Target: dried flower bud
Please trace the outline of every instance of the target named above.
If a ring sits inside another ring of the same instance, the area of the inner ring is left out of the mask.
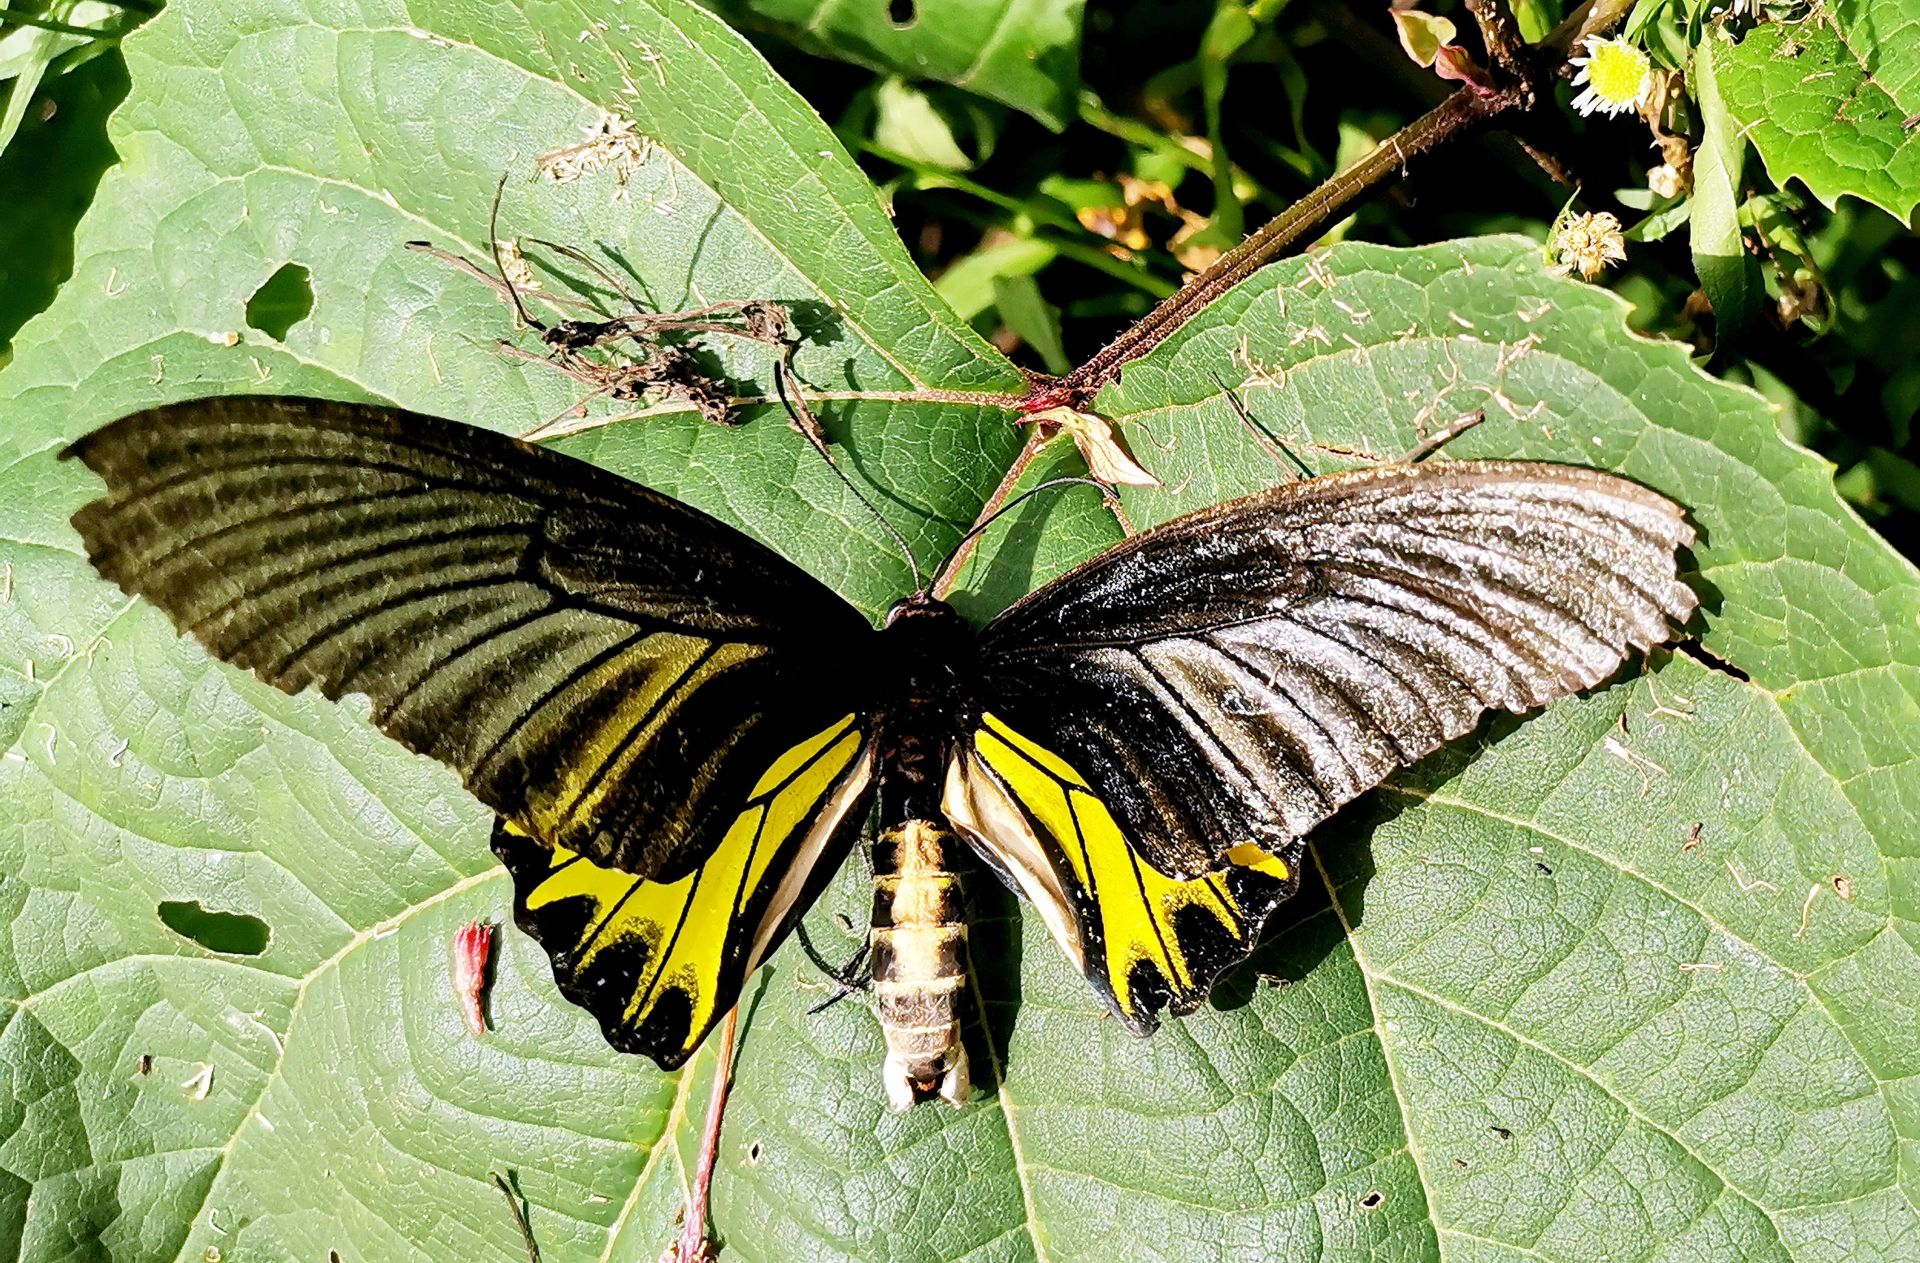
[[[1557,226],[1549,243],[1549,252],[1557,261],[1553,270],[1561,276],[1577,270],[1583,279],[1590,280],[1599,275],[1608,264],[1626,260],[1625,240],[1619,220],[1610,212],[1569,215]]]
[[[1648,174],[1648,185],[1651,191],[1663,198],[1675,198],[1685,191],[1685,184],[1680,172],[1670,164],[1663,164],[1651,169]]]
[[[1462,82],[1479,95],[1486,96],[1495,92],[1491,77],[1485,68],[1481,67],[1464,48],[1456,45],[1447,45],[1437,51],[1433,68],[1440,79]]]
[[[453,942],[452,979],[454,992],[462,1007],[470,1032],[476,1037],[483,1035],[486,1029],[483,996],[487,983],[492,951],[494,928],[489,922],[472,921],[456,932]]]

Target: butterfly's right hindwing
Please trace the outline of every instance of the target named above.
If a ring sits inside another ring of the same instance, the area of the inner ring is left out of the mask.
[[[1272,853],[1250,843],[1235,849],[1215,871],[1180,880],[1163,873],[1131,843],[1099,795],[1065,757],[1042,747],[988,712],[952,756],[942,806],[951,821],[1040,912],[1056,941],[1122,1023],[1138,1035],[1152,1031],[1162,1007],[1183,1014],[1203,1002],[1218,975],[1250,954],[1269,914],[1297,889],[1302,847],[1296,840]]]

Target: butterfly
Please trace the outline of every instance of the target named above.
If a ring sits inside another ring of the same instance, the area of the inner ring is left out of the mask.
[[[375,725],[410,749],[448,764],[498,817],[492,846],[513,877],[516,922],[546,948],[561,992],[594,1014],[612,1045],[675,1068],[689,1056],[840,865],[877,807],[871,949],[889,1099],[903,1107],[930,1091],[958,1104],[969,1087],[960,1023],[967,945],[956,880],[964,847],[1037,909],[1053,939],[1115,1018],[1137,1035],[1198,1006],[1299,884],[1305,836],[1339,807],[1499,711],[1523,712],[1605,680],[1633,652],[1666,643],[1697,605],[1675,556],[1694,537],[1678,505],[1638,485],[1590,468],[1498,460],[1389,465],[1292,482],[1142,531],[1039,588],[977,630],[925,589],[904,596],[878,628],[824,584],[732,526],[593,465],[477,427],[388,408],[284,397],[228,397],[179,403],[125,416],[68,447],[108,488],[72,519],[99,573],[159,607],[214,654],[289,692],[368,695]]]

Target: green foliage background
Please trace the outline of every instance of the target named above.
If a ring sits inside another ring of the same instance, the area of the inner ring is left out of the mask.
[[[106,56],[48,77],[51,121],[28,109],[0,169],[28,197],[10,212],[5,317],[20,323],[0,400],[0,1241],[28,1260],[523,1258],[491,1171],[513,1171],[547,1261],[653,1259],[671,1232],[714,1059],[672,1076],[611,1052],[555,991],[532,943],[504,933],[488,1036],[469,1038],[445,982],[452,929],[507,908],[481,810],[445,771],[402,754],[351,707],[283,696],[211,661],[92,575],[65,520],[96,485],[51,453],[100,421],[161,400],[252,389],[368,397],[520,431],[573,403],[569,382],[494,353],[508,318],[486,289],[404,247],[417,237],[481,258],[494,182],[509,171],[503,231],[592,247],[661,307],[755,295],[792,304],[808,337],[796,364],[854,470],[928,562],[969,524],[1021,441],[1000,395],[1045,351],[1075,360],[1177,279],[1167,210],[1145,212],[1151,244],[1117,258],[1092,230],[1126,203],[1117,173],[1165,181],[1228,241],[1415,108],[1425,81],[1348,75],[1386,28],[1327,4],[1224,6],[1206,31],[1186,6],[1097,6],[1059,3],[919,4],[903,33],[890,10],[740,3],[731,16],[863,64],[966,84],[891,81],[744,39],[684,0],[528,4],[187,0]],[[1660,239],[1636,247],[1618,299],[1547,273],[1536,242],[1561,201],[1497,144],[1452,156],[1475,180],[1426,177],[1337,230],[1352,242],[1262,271],[1129,370],[1098,402],[1166,487],[1127,496],[1139,525],[1273,482],[1277,471],[1226,405],[1223,379],[1269,432],[1318,470],[1394,453],[1461,412],[1489,415],[1448,450],[1614,467],[1685,502],[1698,522],[1703,658],[1677,657],[1423,763],[1318,832],[1307,888],[1263,951],[1199,1013],[1142,1043],[1113,1028],[1031,918],[977,885],[983,1091],[965,1111],[884,1109],[873,1018],[855,1002],[809,1017],[823,981],[794,951],[753,984],[714,1210],[728,1258],[1910,1259],[1920,1255],[1920,750],[1920,577],[1854,510],[1899,517],[1914,400],[1912,238],[1886,211],[1913,211],[1902,140],[1862,115],[1861,162],[1829,143],[1817,100],[1750,131],[1760,157],[1722,203],[1773,304],[1789,237],[1825,284],[1822,328],[1757,321],[1703,373],[1682,345],[1627,330],[1719,337],[1689,307],[1692,255]],[[876,613],[911,585],[903,561],[776,414],[726,432],[671,411],[585,431],[563,446],[741,524]],[[979,617],[1118,536],[1095,497],[1070,491],[1012,514],[963,578],[961,604]],[[1789,58],[1771,26],[1712,56],[1738,133],[1761,79],[1835,41],[1909,115],[1916,76],[1870,3],[1831,6]],[[656,145],[627,180],[538,181],[531,158],[583,136],[614,109]],[[184,899],[267,923],[263,952],[215,951],[168,928],[158,905]],[[286,263],[309,269],[313,303],[276,337],[249,323],[249,300]],[[1639,181],[1646,130],[1595,119],[1580,132],[1590,162]],[[865,915],[857,863],[811,915],[817,941],[853,946],[834,914]],[[715,349],[746,395],[768,386],[765,358],[748,344]],[[1719,40],[1688,6],[1652,4],[1634,23]],[[1782,425],[1847,461],[1842,500],[1828,465],[1781,437]],[[1832,212],[1752,179],[1801,180]],[[925,388],[977,394],[973,403],[908,400]],[[1063,448],[1028,475],[1078,471]]]

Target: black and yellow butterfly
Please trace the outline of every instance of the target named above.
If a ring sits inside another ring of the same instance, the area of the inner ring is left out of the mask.
[[[515,877],[517,920],[549,950],[561,989],[598,1018],[611,1043],[673,1068],[689,1055],[840,863],[880,796],[875,978],[896,1029],[888,1086],[965,1094],[964,1065],[951,1010],[926,998],[956,986],[946,825],[1038,910],[1064,952],[1129,1031],[1151,1032],[1161,1009],[1192,1010],[1298,884],[1304,835],[1341,805],[1498,710],[1523,711],[1604,680],[1631,650],[1660,645],[1696,606],[1674,556],[1693,536],[1674,503],[1589,468],[1508,462],[1406,464],[1314,478],[1199,512],[1137,535],[1030,594],[977,632],[926,591],[905,598],[879,629],[801,569],[726,524],[594,466],[489,431],[402,411],[301,399],[240,397],[189,402],[130,415],[69,447],[109,488],[73,518],[100,573],[165,610],[215,654],[290,692],[366,693],[385,733],[451,766],[501,819],[494,846]]]

